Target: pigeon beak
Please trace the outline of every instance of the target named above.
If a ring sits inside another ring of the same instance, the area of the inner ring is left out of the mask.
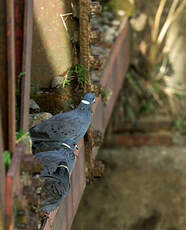
[[[93,103],[97,102],[96,101],[94,97]]]
[[[79,150],[78,145],[77,145],[74,147],[78,150]]]

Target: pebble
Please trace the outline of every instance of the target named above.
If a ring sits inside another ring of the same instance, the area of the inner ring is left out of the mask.
[[[118,10],[117,12],[118,16],[122,16],[121,17],[125,16],[125,12],[122,10]]]
[[[111,28],[113,27],[109,28],[108,28],[105,33],[104,36],[104,38],[103,38],[106,43],[110,43],[114,41],[115,36],[116,38],[116,33],[115,35],[116,31],[115,28]]]
[[[119,26],[121,22],[118,20],[113,20],[112,23],[113,26]]]
[[[31,114],[32,113],[36,113],[40,111],[40,108],[38,104],[32,99],[30,99],[30,105],[29,106]]]

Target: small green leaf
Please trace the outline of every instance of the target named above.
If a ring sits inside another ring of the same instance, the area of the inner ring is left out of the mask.
[[[180,100],[185,98],[184,97],[182,94],[181,94],[175,94],[175,97]]]
[[[18,78],[20,78],[26,74],[26,72],[22,72],[18,74],[17,77]]]
[[[9,168],[11,163],[11,159],[9,151],[4,151],[4,160],[6,172],[7,172]]]
[[[132,76],[131,72],[130,74],[129,72],[127,76],[128,80],[128,81],[133,88],[137,93],[139,95],[143,94],[142,93],[142,92],[138,84]]]
[[[186,120],[183,120],[182,125],[185,130],[186,128]]]
[[[16,140],[20,139],[22,136],[26,134],[26,131],[25,130],[21,130],[17,133],[16,134]]]

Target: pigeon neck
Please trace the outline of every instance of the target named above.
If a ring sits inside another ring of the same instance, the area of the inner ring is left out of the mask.
[[[90,102],[86,101],[87,100],[82,100],[78,107],[79,110],[90,110],[91,106]]]
[[[62,143],[62,146],[64,146],[68,148],[69,149],[73,150],[68,144],[64,143]]]

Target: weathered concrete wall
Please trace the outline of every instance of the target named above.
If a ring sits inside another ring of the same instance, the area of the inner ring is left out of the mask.
[[[52,77],[57,76],[62,74],[71,66],[72,62],[72,52],[71,48],[70,37],[63,24],[60,15],[66,13],[71,12],[70,1],[56,0],[50,0],[49,2],[45,0],[34,0],[34,15],[33,38],[32,66],[32,83],[37,84],[41,88],[48,88],[50,85]],[[70,18],[66,21],[69,22]]]

